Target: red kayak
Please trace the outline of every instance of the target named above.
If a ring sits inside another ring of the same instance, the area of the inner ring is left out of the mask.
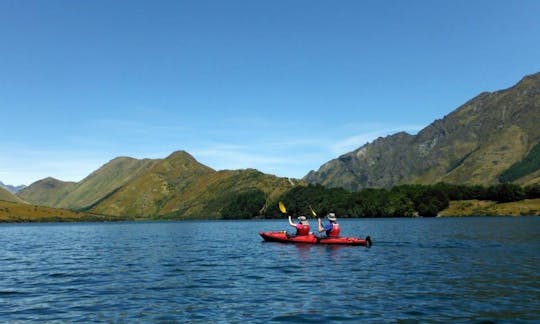
[[[338,237],[334,238],[318,237],[313,234],[306,235],[300,236],[292,236],[282,231],[278,232],[259,232],[260,236],[266,241],[270,242],[293,243],[318,244],[345,245],[356,245],[370,247],[372,244],[370,237],[368,236],[364,239],[353,237]]]

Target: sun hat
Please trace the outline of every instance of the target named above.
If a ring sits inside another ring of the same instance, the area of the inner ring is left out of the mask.
[[[307,218],[304,216],[299,216],[298,219],[303,225],[307,225],[308,223]]]
[[[331,221],[336,221],[336,217],[334,213],[330,213],[327,215],[327,219]]]

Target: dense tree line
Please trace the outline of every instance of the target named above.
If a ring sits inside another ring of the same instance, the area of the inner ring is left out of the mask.
[[[266,218],[278,218],[284,216],[278,208],[278,201],[283,201],[287,209],[287,214],[296,216],[303,215],[310,217],[314,214],[323,216],[330,212],[336,213],[341,217],[390,217],[435,216],[441,211],[448,207],[451,200],[488,200],[500,202],[508,202],[526,199],[540,198],[540,184],[523,187],[518,185],[506,183],[486,187],[478,185],[455,185],[444,183],[440,183],[433,185],[402,185],[387,189],[377,189],[369,188],[354,193],[341,188],[326,188],[320,185],[297,186],[282,195],[278,200],[266,204],[266,197],[264,192],[258,189],[253,189],[238,193],[231,197],[221,213],[224,219],[244,219],[262,216]]]
[[[449,203],[448,195],[436,187],[415,185],[399,186],[389,189],[367,189],[357,192],[350,192],[341,188],[334,188],[328,189],[320,185],[310,185],[306,187],[296,187],[284,194],[281,199],[288,208],[290,214],[297,215],[312,215],[312,209],[319,215],[323,216],[330,212],[334,212],[343,217],[410,217],[415,215],[428,216],[436,216],[437,212],[447,207]],[[279,216],[279,212],[271,208],[266,211],[265,216],[271,218]]]
[[[392,217],[435,216],[441,211],[448,207],[451,200],[488,200],[500,202],[509,202],[525,199],[540,198],[540,184],[524,187],[518,185],[505,183],[487,187],[483,186],[454,185],[445,183],[440,183],[433,185],[402,185],[387,189],[378,189],[368,188],[354,193],[341,188],[326,188],[320,185],[310,185],[306,187],[296,187],[284,194],[280,199],[287,206],[289,214],[311,216],[313,210],[319,215],[323,216],[330,212],[334,212],[343,217]],[[282,217],[275,201],[265,211],[264,216],[268,218]]]
[[[266,199],[266,195],[262,190],[258,189],[252,189],[242,192],[238,193],[231,197],[228,204],[225,206],[221,212],[223,219],[249,219],[261,214],[261,208],[265,205]]]

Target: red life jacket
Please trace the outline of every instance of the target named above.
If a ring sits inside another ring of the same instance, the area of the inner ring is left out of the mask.
[[[340,228],[339,224],[335,223],[332,223],[332,228],[331,230],[327,232],[327,236],[330,237],[339,237],[340,232]]]
[[[309,235],[310,229],[309,225],[297,224],[296,227],[296,235],[298,236],[302,236]]]

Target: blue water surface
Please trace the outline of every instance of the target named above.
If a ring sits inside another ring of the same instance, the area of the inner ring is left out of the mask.
[[[360,322],[440,321],[445,322],[540,322],[540,217],[474,217],[468,218],[405,219],[341,219],[342,235],[363,237],[369,234],[374,242],[373,248],[341,246],[297,245],[263,242],[257,232],[290,228],[286,220],[244,221],[207,221],[45,224],[0,224],[0,321],[117,322]]]

